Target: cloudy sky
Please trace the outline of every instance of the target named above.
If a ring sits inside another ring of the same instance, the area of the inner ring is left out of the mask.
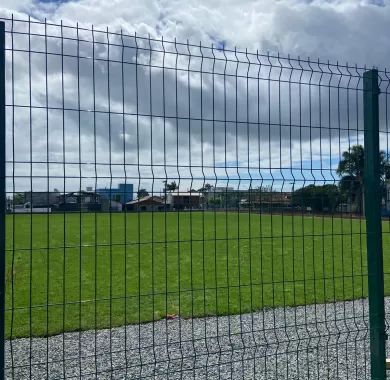
[[[104,0],[57,1],[3,0],[0,6],[0,16],[7,19],[6,30],[12,29],[11,16],[16,20],[46,21],[51,24],[80,27],[77,44],[77,30],[51,25],[46,27],[35,23],[30,25],[31,39],[27,36],[28,24],[14,20],[13,34],[7,33],[7,54],[7,149],[9,190],[46,189],[75,190],[79,188],[113,186],[124,181],[159,192],[163,180],[180,182],[181,189],[199,188],[206,182],[219,186],[243,187],[266,185],[287,189],[312,182],[336,181],[334,169],[343,151],[357,142],[362,143],[362,97],[360,77],[366,67],[377,66],[384,71],[390,56],[390,1],[320,1],[286,0],[202,1],[148,0],[140,1]],[[382,72],[381,129],[386,131],[387,75]],[[388,140],[385,132],[381,137],[382,148],[387,150]]]

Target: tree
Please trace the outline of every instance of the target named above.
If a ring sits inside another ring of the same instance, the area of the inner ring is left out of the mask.
[[[168,181],[163,181],[164,185],[164,192],[171,191],[171,192],[177,190],[178,188],[178,187],[175,181],[174,181],[170,183],[166,182]]]
[[[310,207],[313,211],[318,212],[329,211],[333,212],[339,204],[341,199],[340,194],[339,188],[333,184],[329,184],[318,186],[312,184],[301,188],[293,192],[292,197],[292,205],[297,206],[304,208]]]
[[[357,211],[360,213],[364,212],[363,194],[364,164],[364,147],[361,145],[355,145],[342,153],[342,159],[339,163],[336,172],[341,178],[339,183],[339,187],[342,194],[348,201],[357,205]],[[390,178],[390,167],[387,154],[382,150],[380,153],[380,171],[382,187],[383,192],[385,192],[385,179]]]
[[[25,203],[24,194],[20,193],[15,193],[13,197],[13,204],[16,205],[24,204]]]
[[[139,199],[144,197],[149,196],[149,194],[147,190],[143,188],[141,190],[140,188],[137,192],[137,198]]]
[[[213,187],[211,184],[207,183],[201,188],[197,190],[199,191],[197,192],[206,193],[210,192]]]

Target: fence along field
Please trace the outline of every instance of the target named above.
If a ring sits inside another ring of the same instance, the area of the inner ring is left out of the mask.
[[[367,297],[366,254],[360,237],[366,226],[358,219],[300,216],[265,215],[229,212],[171,212],[166,216],[162,213],[116,214],[111,217],[107,214],[90,215],[50,215],[48,226],[46,215],[33,215],[32,220],[32,245],[30,249],[30,215],[16,216],[15,246],[8,245],[7,249],[14,251],[13,280],[17,285],[11,298],[11,260],[7,262],[8,308],[13,301],[14,312],[13,337],[52,334],[79,329],[101,328],[128,323],[138,323],[176,316],[182,317],[235,314],[253,311],[261,308],[300,305]],[[10,336],[10,314],[8,313],[6,333]],[[12,219],[8,217],[9,237],[12,236]],[[49,255],[45,248],[48,234],[49,227]],[[30,279],[34,285],[30,302]],[[32,325],[29,324],[32,306]],[[385,239],[385,248],[390,243]]]
[[[381,89],[380,146],[375,150],[364,144],[363,101],[363,77],[368,71],[361,67],[244,51],[223,46],[218,40],[214,46],[138,37],[122,30],[108,30],[10,18],[6,20],[6,101],[7,129],[6,188],[10,214],[6,214],[6,297],[5,302],[6,372],[10,377],[51,378],[111,375],[137,378],[181,376],[195,378],[369,378],[368,337],[368,279],[364,209],[376,212],[376,195],[382,200],[384,213],[388,213],[388,160],[387,73],[372,69],[370,76],[378,75]],[[66,204],[67,197],[83,191],[99,200],[98,189],[104,189],[105,196],[122,184],[134,184],[133,199],[120,204],[120,198],[111,198],[116,211],[104,212],[101,208],[89,209],[73,201]],[[12,209],[21,208],[20,193],[58,193],[65,204],[43,205],[53,213],[41,214],[32,212],[16,213]],[[240,195],[253,189],[270,194],[289,193],[294,201],[277,209]],[[173,195],[187,197],[204,192],[208,183],[209,204],[184,207],[180,211],[166,204]],[[378,163],[378,183],[372,189],[372,202],[363,201],[363,180],[369,179],[367,158]],[[217,188],[237,194],[235,206],[225,207],[214,199]],[[389,249],[389,222],[382,220],[384,250]],[[160,208],[142,209],[146,194],[157,195],[153,200]],[[389,257],[384,256],[384,274],[390,266]],[[384,371],[384,360],[376,371]],[[387,281],[384,293],[390,293]],[[379,362],[384,354],[378,351]]]

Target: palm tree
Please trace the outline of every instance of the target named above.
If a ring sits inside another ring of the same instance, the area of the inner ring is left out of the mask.
[[[364,147],[361,145],[355,145],[342,153],[342,159],[339,163],[336,171],[338,175],[342,177],[339,182],[339,186],[342,194],[348,198],[349,202],[355,203],[357,206],[357,211],[363,214],[364,210],[363,192],[364,166]],[[382,150],[380,153],[380,168],[381,182],[383,186],[383,190],[385,190],[385,179],[390,178],[390,167],[387,154]]]
[[[172,192],[179,189],[179,187],[176,183],[175,181],[168,183],[167,180],[164,180],[163,182],[164,186],[164,190],[163,188],[164,194],[164,198],[166,198],[167,194],[167,192]]]
[[[197,190],[199,191],[197,192],[205,193],[209,192],[209,190],[210,192],[213,186],[211,184],[207,183],[201,188]]]
[[[165,190],[168,191],[172,192],[178,189],[178,187],[175,181],[171,182],[172,183],[167,183],[167,181],[163,181],[165,185]]]

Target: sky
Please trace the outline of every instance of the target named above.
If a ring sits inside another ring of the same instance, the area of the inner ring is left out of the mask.
[[[78,53],[90,57],[93,52],[99,60],[86,59],[78,62],[71,57],[77,47],[74,40],[66,40],[63,47],[70,56],[62,62],[58,55],[31,54],[7,51],[7,174],[12,175],[6,187],[12,191],[52,189],[71,190],[88,187],[113,187],[122,182],[134,183],[136,189],[142,186],[159,192],[163,180],[180,182],[180,189],[199,188],[206,182],[219,186],[252,187],[264,185],[287,189],[314,182],[336,182],[335,168],[343,151],[355,143],[362,143],[362,109],[361,84],[348,70],[374,66],[384,70],[390,57],[390,1],[316,0],[200,1],[154,0],[134,1],[115,0],[108,2],[103,0],[57,1],[3,0],[0,6],[0,18],[28,19],[83,28],[140,36],[137,43],[146,50],[136,50],[134,37],[125,38],[126,47],[122,50],[114,46],[108,51],[107,44],[80,44]],[[311,58],[312,66],[293,60],[293,71],[289,60],[282,61],[283,70],[278,69],[278,59],[272,58],[270,71],[268,53],[271,57]],[[29,47],[24,36],[14,34],[14,47],[25,50]],[[156,50],[168,49],[166,57],[157,52],[150,56],[147,49],[150,35]],[[47,40],[47,50],[58,53],[61,47],[58,39]],[[43,40],[38,37],[30,42],[37,51],[44,51]],[[191,62],[185,54],[187,40],[193,45]],[[121,45],[120,35],[109,34],[110,43]],[[381,136],[381,148],[387,150],[388,137],[385,132]],[[176,53],[174,45],[160,41],[184,42]],[[381,116],[381,129],[387,129],[384,110]],[[223,68],[223,47],[230,63]],[[61,28],[52,26],[49,32],[58,36]],[[83,38],[92,41],[91,32],[82,32]],[[382,110],[387,104],[387,94],[382,94]],[[23,24],[15,22],[15,30],[23,30]],[[341,69],[344,76],[328,75]],[[92,111],[95,101],[95,112],[75,112],[79,109]],[[213,68],[213,54],[220,58]],[[334,64],[330,70],[325,67],[328,60]],[[100,33],[97,38],[105,39],[107,35]],[[7,47],[13,42],[8,34]],[[245,51],[255,54],[248,59]],[[384,72],[382,87],[387,85]],[[104,61],[108,56],[111,61],[110,66]],[[129,63],[122,69],[122,60]],[[36,34],[43,34],[36,26]],[[162,63],[169,69],[161,70]],[[326,70],[321,78],[320,69]],[[34,106],[30,115],[29,104]],[[12,108],[12,104],[25,107]],[[315,66],[318,60],[324,64]],[[236,48],[242,53],[234,54]]]

